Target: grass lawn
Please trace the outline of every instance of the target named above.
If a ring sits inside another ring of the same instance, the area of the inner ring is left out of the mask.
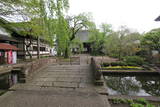
[[[6,90],[0,90],[0,96],[7,92]]]

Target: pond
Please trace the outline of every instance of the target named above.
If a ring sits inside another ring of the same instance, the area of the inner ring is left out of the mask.
[[[0,90],[7,90],[8,89],[15,84],[18,83],[18,74],[14,72],[10,72],[12,73],[7,73],[0,75]]]
[[[10,87],[10,82],[11,74],[9,73],[5,73],[7,74],[0,75],[0,89],[3,89],[1,90],[5,89],[4,90],[7,89]]]
[[[109,95],[123,95],[140,96],[160,96],[160,75],[153,75],[155,76],[149,75],[138,75],[140,76],[134,75],[133,76],[127,75],[121,75],[115,76],[116,75],[112,76],[105,76],[106,83],[108,88],[108,91]]]

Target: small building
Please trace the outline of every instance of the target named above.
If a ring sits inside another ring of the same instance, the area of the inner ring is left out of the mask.
[[[17,50],[19,50],[16,46],[6,43],[0,43],[0,64],[13,64],[17,63]]]
[[[13,64],[17,63],[17,52],[19,49],[17,47],[18,41],[13,38],[12,37],[9,33],[7,33],[5,29],[1,27],[0,28],[0,65],[3,64]]]
[[[90,53],[91,51],[90,43],[89,42],[89,38],[90,34],[88,30],[83,30],[79,31],[76,35],[76,39],[81,40],[79,41],[83,43],[83,48],[82,52],[85,53]],[[79,50],[75,48],[74,50]]]

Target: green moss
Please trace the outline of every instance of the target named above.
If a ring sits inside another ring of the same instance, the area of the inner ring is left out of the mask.
[[[121,103],[125,104],[130,103],[128,104],[133,103],[133,100],[127,99],[122,99],[116,98],[111,100],[113,104],[121,104]]]
[[[7,92],[6,90],[0,90],[0,96]]]
[[[131,105],[130,103],[130,107],[146,107],[144,105],[136,103],[132,103]]]
[[[115,104],[129,104],[130,106],[131,107],[156,107],[154,105],[149,103],[148,101],[143,98],[140,98],[136,100],[128,99],[114,98],[116,99],[111,99],[112,103]]]

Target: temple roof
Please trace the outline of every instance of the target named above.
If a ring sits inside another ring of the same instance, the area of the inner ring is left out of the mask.
[[[4,43],[0,43],[0,50],[18,50],[20,49],[15,46],[10,44]]]
[[[156,21],[160,21],[160,16],[159,16],[154,20]]]

